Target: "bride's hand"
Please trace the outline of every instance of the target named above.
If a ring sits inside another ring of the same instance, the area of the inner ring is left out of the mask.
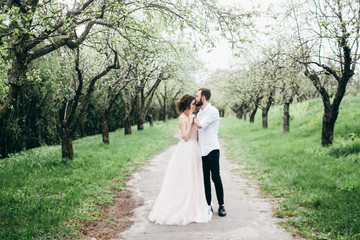
[[[189,118],[190,118],[190,122],[193,123],[195,118],[195,115],[193,114],[191,114]]]
[[[194,123],[197,128],[201,128],[201,126],[197,118],[195,117],[193,120],[193,125]]]

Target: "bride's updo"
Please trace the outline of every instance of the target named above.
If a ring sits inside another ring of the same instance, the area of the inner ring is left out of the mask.
[[[178,100],[176,104],[177,109],[179,113],[182,113],[183,112],[190,107],[191,102],[195,99],[195,97],[191,95],[187,94],[186,94]]]

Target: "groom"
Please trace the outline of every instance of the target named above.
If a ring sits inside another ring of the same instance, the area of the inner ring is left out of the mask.
[[[219,111],[213,106],[209,102],[211,95],[210,89],[204,88],[200,88],[198,91],[195,101],[196,101],[196,105],[201,107],[197,115],[197,119],[195,119],[195,123],[199,129],[198,133],[200,152],[202,156],[203,170],[205,190],[206,199],[209,206],[211,206],[211,190],[210,173],[215,186],[216,193],[219,206],[218,212],[219,216],[223,217],[227,215],[224,206],[224,197],[222,181],[220,175],[219,157],[220,153],[220,148],[218,140]]]

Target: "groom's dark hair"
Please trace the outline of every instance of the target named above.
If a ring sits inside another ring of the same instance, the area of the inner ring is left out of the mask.
[[[207,88],[200,88],[199,91],[201,91],[201,96],[205,96],[206,99],[208,102],[211,97],[211,90]]]

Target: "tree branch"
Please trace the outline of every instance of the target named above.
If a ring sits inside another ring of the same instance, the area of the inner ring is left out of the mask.
[[[115,52],[114,63],[98,74],[92,78],[90,82],[89,87],[85,96],[82,107],[78,116],[75,123],[74,128],[70,131],[72,131],[72,135],[76,130],[76,127],[80,125],[82,122],[85,116],[88,106],[89,105],[91,96],[95,89],[95,85],[97,81],[98,80],[104,76],[113,69],[115,69],[119,68],[119,64],[117,52]]]

